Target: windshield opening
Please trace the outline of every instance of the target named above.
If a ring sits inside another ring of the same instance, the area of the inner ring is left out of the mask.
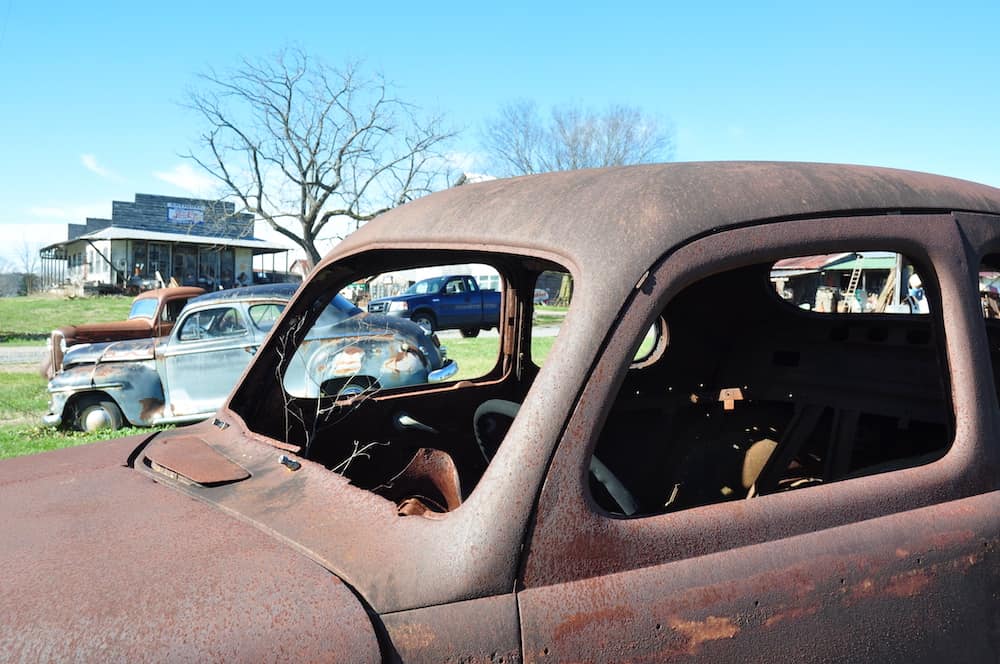
[[[131,307],[128,319],[136,319],[140,318],[153,319],[157,306],[157,300],[154,298],[144,298],[134,301]]]

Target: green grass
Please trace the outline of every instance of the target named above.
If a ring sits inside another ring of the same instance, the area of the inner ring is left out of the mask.
[[[537,305],[534,309],[533,314],[533,324],[537,326],[558,325],[562,323],[568,310],[568,307],[561,307],[541,305]]]
[[[446,347],[448,357],[455,360],[459,367],[459,372],[453,380],[473,379],[482,376],[490,371],[496,363],[499,352],[499,338],[453,338],[442,341],[442,346]]]
[[[114,431],[102,431],[91,433],[58,430],[40,425],[34,426],[0,426],[0,459],[26,455],[85,444],[98,441],[114,439],[139,434],[149,434],[163,428],[125,428]]]
[[[459,371],[454,380],[473,379],[484,375],[492,369],[496,362],[499,352],[499,338],[452,338],[441,342],[447,349],[448,357],[453,359],[459,364]],[[531,352],[533,361],[540,366],[548,354],[556,337],[537,337],[532,339]]]
[[[45,379],[35,372],[14,373],[2,372],[0,376],[0,424],[19,423],[30,421],[31,414],[35,414],[35,422],[46,411],[48,399]]]
[[[24,455],[142,433],[149,433],[157,429],[126,428],[115,431],[102,431],[91,433],[60,430],[42,425],[40,419],[47,409],[48,396],[45,380],[35,370],[21,372],[9,371],[0,372],[0,459]]]
[[[42,295],[38,296],[14,297],[0,298],[0,343],[9,339],[24,343],[31,340],[45,339],[51,330],[61,326],[92,322],[123,320],[127,318],[133,298],[125,296],[97,296],[74,298]]]

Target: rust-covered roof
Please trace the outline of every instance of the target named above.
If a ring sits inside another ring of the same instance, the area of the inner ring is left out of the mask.
[[[690,162],[631,166],[552,173],[471,184],[433,194],[386,213],[353,234],[332,253],[341,255],[369,243],[414,244],[422,240],[439,246],[448,244],[537,247],[579,262],[603,262],[607,257],[608,242],[613,240],[617,256],[646,267],[666,250],[690,238],[720,227],[760,220],[827,215],[845,211],[961,210],[1000,213],[1000,189],[938,175],[866,166],[780,162]]]

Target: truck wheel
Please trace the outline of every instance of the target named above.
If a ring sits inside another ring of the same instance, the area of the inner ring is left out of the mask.
[[[464,328],[460,330],[462,337],[467,338],[474,338],[479,335],[480,329],[478,328]]]
[[[119,407],[110,398],[96,396],[82,398],[76,405],[77,416],[75,422],[76,428],[85,432],[92,432],[104,429],[116,430],[123,426],[123,416]]]
[[[426,334],[431,334],[434,330],[435,322],[431,314],[423,313],[417,313],[410,319],[415,323],[425,330]]]

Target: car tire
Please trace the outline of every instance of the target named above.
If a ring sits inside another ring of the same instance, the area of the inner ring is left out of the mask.
[[[114,401],[106,397],[96,396],[82,398],[76,405],[76,417],[73,423],[78,430],[86,432],[94,432],[103,429],[115,430],[123,427],[124,420],[121,410]]]
[[[414,315],[411,320],[425,330],[427,334],[433,333],[435,329],[435,320],[431,314],[421,312]]]
[[[467,338],[474,338],[478,336],[480,332],[480,328],[464,328],[460,330],[460,332],[462,337]]]

